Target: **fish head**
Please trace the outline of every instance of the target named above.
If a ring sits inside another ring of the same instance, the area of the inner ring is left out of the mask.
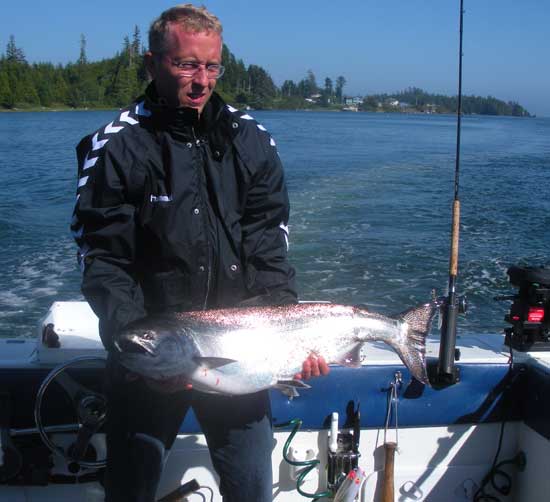
[[[157,352],[157,348],[160,342],[160,338],[156,330],[137,330],[139,331],[128,333],[122,333],[116,337],[115,344],[120,352],[136,354],[148,354],[152,356],[155,356]]]
[[[177,346],[177,337],[172,326],[149,319],[130,324],[117,335],[115,340],[115,344],[119,352],[129,354],[146,354],[155,357],[162,353],[172,353]]]
[[[189,339],[178,334],[173,323],[163,318],[160,323],[157,319],[148,319],[134,323],[128,326],[117,335],[114,342],[120,363],[132,372],[155,379],[169,378],[189,371],[196,365],[191,358],[190,352],[195,350],[193,343]]]

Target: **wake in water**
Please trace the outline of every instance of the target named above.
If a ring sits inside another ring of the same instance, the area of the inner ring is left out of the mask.
[[[76,263],[73,242],[67,239],[63,241],[50,241],[44,248],[37,250],[29,250],[22,247],[16,252],[12,249],[5,249],[4,252],[11,252],[12,258],[4,265],[0,279],[0,337],[34,336],[34,331],[39,319],[43,316],[54,301],[67,300],[81,300],[82,296],[79,291],[80,275]],[[23,259],[17,258],[23,255]]]

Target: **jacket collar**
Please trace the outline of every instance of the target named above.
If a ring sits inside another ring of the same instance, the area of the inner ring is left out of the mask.
[[[162,102],[157,93],[154,81],[150,83],[145,92],[145,97],[146,107],[152,112],[151,119],[156,129],[169,131],[174,137],[185,139],[196,139],[208,135],[215,127],[218,123],[225,107],[225,103],[219,95],[214,92],[205,106],[200,116],[196,109],[185,107],[171,107]]]

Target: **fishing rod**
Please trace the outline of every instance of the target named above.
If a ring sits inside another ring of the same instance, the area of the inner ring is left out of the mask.
[[[457,314],[465,311],[465,301],[459,298],[456,291],[458,271],[459,234],[460,218],[459,180],[460,168],[460,151],[462,104],[462,90],[463,26],[463,0],[460,0],[459,43],[458,92],[457,107],[457,129],[454,192],[454,198],[452,210],[451,243],[449,266],[448,295],[442,309],[441,339],[437,372],[437,383],[454,384],[458,378],[457,370],[454,365],[456,348],[456,332]]]

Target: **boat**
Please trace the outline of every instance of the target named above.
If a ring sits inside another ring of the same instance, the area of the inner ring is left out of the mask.
[[[529,502],[550,499],[550,483],[546,463],[550,455],[550,268],[512,267],[507,271],[517,292],[504,299],[512,302],[503,333],[463,333],[449,338],[449,313],[439,336],[429,337],[426,353],[431,386],[415,381],[395,354],[381,343],[366,343],[360,368],[333,367],[329,376],[314,380],[310,389],[300,390],[300,396],[291,398],[274,389],[271,394],[274,429],[273,459],[273,501],[329,500],[371,502],[455,502],[472,501]],[[86,302],[54,302],[38,325],[33,338],[0,338],[0,502],[99,502],[105,498],[102,483],[106,454],[104,430],[106,403],[102,390],[106,355],[98,334],[98,320]],[[190,411],[182,424],[165,466],[156,498],[160,501],[222,501],[206,443],[195,417]],[[461,303],[449,294],[445,311],[456,310]],[[461,1],[460,51],[462,55],[462,5]],[[457,261],[455,248],[450,264]]]
[[[458,335],[456,349],[456,377],[452,383],[436,381],[440,342],[437,336],[430,336],[426,350],[431,387],[414,380],[395,354],[380,343],[368,343],[363,350],[364,361],[359,369],[334,366],[329,376],[313,380],[311,389],[300,390],[300,397],[290,398],[276,390],[272,391],[274,431],[273,464],[273,500],[279,502],[310,500],[317,495],[334,494],[350,472],[357,474],[358,501],[438,501],[493,500],[521,502],[549,500],[550,479],[545,470],[550,453],[550,270],[525,267],[510,267],[510,279],[520,292],[505,299],[512,301],[506,332],[490,334],[467,333]],[[0,423],[1,429],[0,500],[12,502],[103,500],[102,476],[105,462],[103,375],[106,354],[98,336],[97,319],[86,302],[55,302],[40,322],[33,338],[0,339]],[[169,457],[157,495],[159,500],[221,501],[206,442],[191,411],[182,425]],[[496,498],[478,498],[487,493]]]

